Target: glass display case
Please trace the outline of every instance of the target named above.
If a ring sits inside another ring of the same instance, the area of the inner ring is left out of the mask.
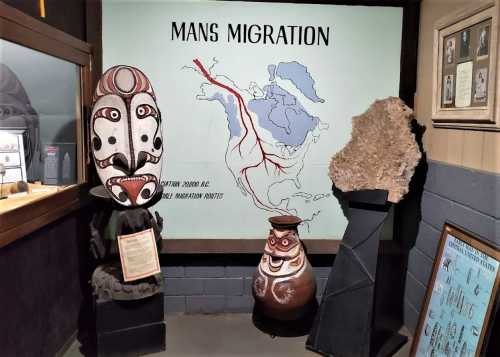
[[[91,87],[91,53],[89,45],[6,5],[0,3],[0,108],[0,247],[77,208],[81,202],[81,193],[87,181],[88,150],[86,150],[86,133],[83,117],[88,111]]]

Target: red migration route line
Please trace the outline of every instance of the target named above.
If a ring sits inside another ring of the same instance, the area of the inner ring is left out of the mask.
[[[270,158],[273,157],[282,158],[277,155],[265,152],[262,144],[262,140],[257,133],[252,117],[249,112],[241,95],[234,89],[218,81],[211,76],[200,61],[199,59],[192,60],[209,82],[226,90],[232,94],[237,98],[241,120],[245,130],[245,133],[237,145],[241,157],[241,145],[247,136],[248,134],[248,130],[243,113],[244,111],[250,122],[253,131],[256,137],[256,144],[258,144],[262,157],[261,161],[256,164],[242,168],[240,172],[243,175],[251,193],[257,202],[261,205],[271,210],[278,210],[287,213],[286,211],[273,207],[268,206],[261,201],[254,192],[249,180],[247,172],[249,169],[258,167],[263,163],[267,173],[268,171],[267,162],[271,163],[279,173],[285,173],[285,167]]]

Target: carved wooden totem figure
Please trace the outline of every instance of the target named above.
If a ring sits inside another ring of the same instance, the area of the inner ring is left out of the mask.
[[[125,282],[120,269],[120,261],[117,256],[119,252],[117,241],[117,236],[141,232],[152,228],[157,246],[161,245],[162,219],[157,212],[153,215],[148,209],[161,198],[162,187],[160,183],[162,168],[163,142],[160,111],[157,105],[156,96],[150,81],[143,72],[133,66],[119,65],[110,68],[104,73],[98,83],[94,94],[90,122],[92,151],[96,169],[105,191],[97,189],[92,194],[109,202],[112,200],[122,207],[110,204],[104,209],[96,211],[91,223],[91,249],[96,259],[101,259],[105,262],[95,270],[92,279],[95,294],[101,299],[132,300],[153,295],[162,290],[162,275]]]
[[[301,222],[300,218],[293,216],[276,216],[269,219],[272,226],[266,243],[264,252],[253,279],[253,293],[256,303],[256,307],[265,315],[276,320],[289,320],[301,318],[307,311],[310,304],[315,297],[316,286],[314,276],[298,234],[297,227]]]
[[[110,196],[120,205],[129,207],[146,205],[161,188],[160,181],[163,149],[160,112],[157,106],[155,94],[149,80],[138,68],[121,65],[110,68],[106,71],[98,83],[93,100],[93,107],[91,119],[91,135],[93,154],[98,174]]]

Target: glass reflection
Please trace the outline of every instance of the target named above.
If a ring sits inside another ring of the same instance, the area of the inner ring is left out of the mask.
[[[41,154],[39,117],[37,113],[32,106],[27,94],[21,82],[12,70],[5,63],[0,63],[0,128],[5,129],[25,129],[23,136],[25,163],[26,167],[29,171],[28,176],[28,180],[34,180],[39,179],[38,175],[42,159]],[[12,161],[8,159],[12,157],[6,155],[3,164],[7,167],[12,166]],[[1,147],[0,151],[3,151]]]
[[[21,130],[23,134],[24,159],[26,167],[27,182],[39,182],[45,185],[67,185],[76,183],[77,179],[76,164],[76,119],[78,112],[80,93],[79,66],[55,57],[0,39],[0,130],[4,131]]]

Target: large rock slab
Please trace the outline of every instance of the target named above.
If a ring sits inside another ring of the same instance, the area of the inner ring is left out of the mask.
[[[408,191],[409,184],[418,163],[421,158],[419,147],[411,130],[411,122],[413,118],[413,112],[400,98],[390,97],[385,99],[375,101],[366,112],[352,119],[353,127],[350,140],[344,148],[333,157],[330,164],[329,175],[336,187],[345,192],[351,191],[375,189],[387,190],[389,194],[388,200],[394,203],[398,203]]]

